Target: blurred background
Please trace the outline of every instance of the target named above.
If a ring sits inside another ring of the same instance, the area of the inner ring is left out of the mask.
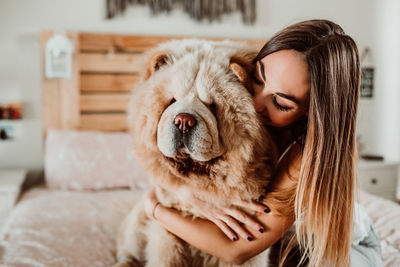
[[[347,34],[353,37],[359,46],[360,52],[365,54],[363,65],[373,69],[372,90],[372,95],[368,93],[360,99],[360,108],[358,116],[358,138],[363,154],[381,157],[395,166],[400,159],[400,30],[400,0],[338,0],[334,1],[306,0],[301,1],[293,0],[276,1],[270,0],[256,0],[255,17],[254,24],[244,24],[240,11],[225,15],[218,21],[196,21],[181,9],[177,8],[168,13],[162,13],[155,16],[147,5],[128,5],[124,13],[116,15],[113,19],[107,19],[107,2],[102,0],[35,0],[0,0],[0,104],[23,103],[23,117],[18,120],[0,120],[0,127],[13,138],[8,140],[0,140],[0,168],[42,169],[43,165],[42,98],[41,92],[43,69],[40,41],[40,33],[45,30],[90,32],[95,33],[117,33],[147,35],[249,38],[266,40],[276,32],[289,24],[302,20],[316,18],[330,19],[342,26]]]

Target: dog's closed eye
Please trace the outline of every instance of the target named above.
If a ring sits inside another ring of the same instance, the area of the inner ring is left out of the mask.
[[[214,114],[215,117],[216,115],[217,110],[217,106],[214,102],[210,104],[209,107],[210,111]]]
[[[174,98],[173,97],[169,103],[169,105],[171,105],[176,102],[176,99]]]

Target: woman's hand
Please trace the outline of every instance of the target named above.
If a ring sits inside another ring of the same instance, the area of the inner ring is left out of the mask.
[[[154,215],[155,213],[155,211],[158,205],[160,205],[160,204],[155,193],[155,191],[154,187],[152,187],[149,192],[148,192],[144,202],[144,206],[143,208],[146,215],[149,219],[155,219]]]
[[[241,225],[244,224],[262,233],[264,232],[264,227],[258,222],[242,210],[241,208],[252,210],[258,212],[262,212],[269,213],[269,208],[256,202],[235,201],[228,207],[217,207],[201,199],[190,189],[186,187],[182,187],[177,193],[178,197],[184,202],[189,204],[198,211],[201,216],[206,218],[218,226],[224,233],[227,237],[234,241],[238,240],[238,235],[247,240],[252,242],[253,236]]]

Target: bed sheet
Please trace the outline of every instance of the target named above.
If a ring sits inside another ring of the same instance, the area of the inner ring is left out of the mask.
[[[373,221],[375,230],[381,241],[382,253],[384,266],[389,267],[396,267],[400,266],[400,205],[392,201],[390,201],[362,191],[359,197],[359,202],[366,210],[369,216]]]
[[[52,190],[44,188],[36,188],[27,192],[22,198],[3,227],[0,237],[0,263],[8,266],[109,266],[115,263],[116,245],[116,239],[119,225],[130,209],[143,194],[143,190],[136,189],[132,190],[86,191],[68,191]],[[400,205],[364,192],[360,192],[359,203],[363,206],[374,223],[375,229],[381,240],[384,266],[389,267],[400,266]]]
[[[43,188],[35,188],[25,194],[11,214],[3,228],[0,237],[0,265],[11,266],[53,266],[109,266],[115,263],[116,245],[116,240],[119,225],[127,213],[141,195],[143,191],[135,190],[113,190],[96,192],[92,191],[62,191]]]

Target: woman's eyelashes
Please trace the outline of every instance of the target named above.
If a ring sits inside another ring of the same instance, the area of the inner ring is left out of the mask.
[[[277,102],[276,96],[273,96],[272,100],[275,107],[280,110],[283,111],[287,112],[288,111],[292,109],[292,107],[285,106],[281,105]]]

